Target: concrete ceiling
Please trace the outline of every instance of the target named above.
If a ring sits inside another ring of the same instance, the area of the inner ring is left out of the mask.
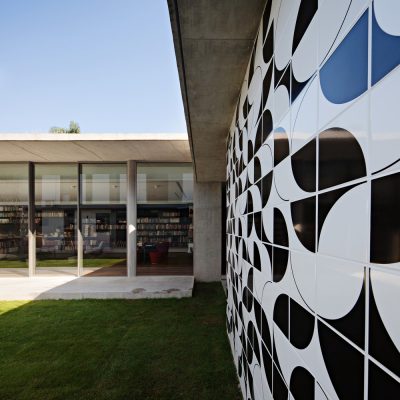
[[[225,181],[225,161],[226,141],[234,111],[265,3],[265,0],[168,0],[169,9],[183,100],[188,128],[190,145],[194,163],[197,181],[201,182],[212,181]]]
[[[189,144],[186,134],[81,134],[77,135],[44,133],[40,134],[13,134],[1,133],[0,138],[0,158],[1,162],[23,161],[44,162],[56,162],[113,161],[118,162],[130,160],[161,162],[191,162],[191,156]]]

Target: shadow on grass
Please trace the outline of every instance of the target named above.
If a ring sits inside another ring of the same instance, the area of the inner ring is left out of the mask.
[[[170,400],[181,399],[225,399],[233,400],[241,398],[225,329],[225,299],[221,284],[196,284],[193,298],[158,300],[90,300],[66,301],[0,302],[0,399],[25,400],[68,399],[144,399]]]

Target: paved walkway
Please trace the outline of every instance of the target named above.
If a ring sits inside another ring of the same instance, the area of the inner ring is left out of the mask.
[[[0,277],[0,300],[32,300],[55,299],[133,299],[156,298],[174,298],[191,297],[194,283],[194,278],[191,276],[145,276],[128,278],[126,277],[81,277],[79,278],[71,276],[37,276],[32,278],[18,277]]]

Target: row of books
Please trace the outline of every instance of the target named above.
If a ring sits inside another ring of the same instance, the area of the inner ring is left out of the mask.
[[[181,236],[183,237],[178,237],[170,238],[172,237],[167,238],[163,238],[162,241],[166,241],[169,242],[172,247],[173,247],[177,245],[188,245],[186,244],[190,242],[189,241],[187,237]],[[149,243],[156,243],[160,242],[160,238],[158,237],[141,237],[143,238],[138,237],[138,242]]]
[[[63,211],[43,211],[41,212],[37,212],[35,213],[35,217],[39,218],[52,217],[57,217],[62,218],[66,216],[66,213]]]
[[[137,223],[180,223],[182,219],[178,218],[162,218],[144,217],[139,217],[141,218],[137,218]]]
[[[172,229],[181,229],[186,230],[190,228],[190,224],[138,224],[137,227],[138,230],[147,230]]]
[[[178,217],[180,216],[180,212],[170,211],[169,212],[165,211],[161,213],[161,216],[164,217]]]
[[[27,215],[27,212],[26,214],[22,212],[18,211],[11,211],[7,212],[0,212],[0,218],[17,218],[22,217]]]
[[[187,236],[187,232],[185,231],[173,231],[160,230],[156,231],[143,231],[138,234],[138,236]]]
[[[23,211],[23,207],[19,206],[0,206],[0,212],[8,212]]]
[[[11,224],[9,223],[15,224],[19,224],[23,223],[27,224],[28,222],[27,218],[23,219],[25,218],[18,217],[15,217],[11,218],[0,218],[0,224]]]
[[[84,224],[83,227],[84,230],[87,227],[93,227],[93,229],[100,230],[126,230],[126,225],[124,224],[95,224],[97,225],[91,224]]]

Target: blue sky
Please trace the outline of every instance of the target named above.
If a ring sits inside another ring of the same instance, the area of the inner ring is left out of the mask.
[[[167,4],[165,0],[0,0],[0,132],[47,132],[51,126],[68,126],[70,120],[77,120],[83,132],[186,132],[186,128],[181,97]]]

